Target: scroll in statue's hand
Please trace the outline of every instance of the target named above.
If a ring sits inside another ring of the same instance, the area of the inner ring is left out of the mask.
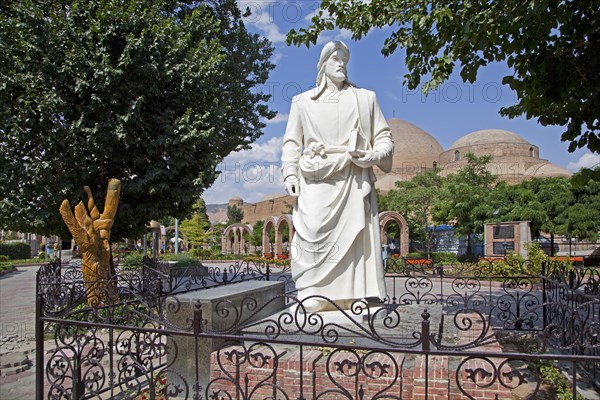
[[[360,157],[351,157],[351,161],[356,165],[362,168],[368,168],[377,165],[381,160],[381,154],[376,150],[357,150],[358,156]]]
[[[286,178],[284,182],[286,190],[289,195],[294,197],[298,197],[299,195],[299,183],[297,177],[293,175],[291,175]]]

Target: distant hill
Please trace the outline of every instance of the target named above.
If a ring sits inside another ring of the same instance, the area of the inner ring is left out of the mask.
[[[227,203],[223,204],[207,204],[206,207],[208,216],[211,224],[226,223],[227,221]]]

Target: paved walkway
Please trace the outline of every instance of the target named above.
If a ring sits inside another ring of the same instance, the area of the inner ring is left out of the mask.
[[[38,267],[34,266],[23,267],[19,266],[17,271],[0,277],[0,360],[2,369],[0,375],[0,400],[27,400],[35,398],[35,331],[35,280]],[[19,369],[30,368],[17,373],[19,370],[4,366],[18,358],[20,363],[25,362]]]

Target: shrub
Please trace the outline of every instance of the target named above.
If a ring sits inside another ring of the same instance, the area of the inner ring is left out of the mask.
[[[0,243],[0,255],[5,255],[9,257],[9,259],[15,260],[16,259],[29,259],[31,256],[31,248],[29,244],[23,243]]]
[[[176,267],[179,268],[197,267],[201,265],[200,261],[192,255],[184,253],[180,253],[176,254],[169,254],[164,257],[164,261],[177,261]]]
[[[433,252],[432,254],[432,258],[434,263],[454,263],[458,261],[458,259],[457,254],[449,252]]]
[[[477,261],[477,258],[471,255],[464,254],[459,256],[458,255],[457,260],[460,262],[471,263]]]
[[[263,257],[251,256],[246,256],[243,260],[258,263],[265,263],[273,265],[286,266],[290,265],[290,259],[267,259]]]
[[[525,243],[525,248],[528,253],[528,259],[530,262],[530,273],[537,275],[542,274],[542,267],[544,263],[550,259],[545,253],[538,242]]]
[[[143,264],[143,258],[144,258],[143,254],[139,253],[131,253],[127,255],[126,255],[123,260],[121,266],[122,264],[122,269],[127,270],[141,268]]]
[[[12,270],[13,268],[13,267],[12,263],[8,262],[0,262],[0,272],[7,270]]]
[[[208,249],[191,249],[188,253],[190,256],[195,257],[204,258],[202,259],[210,258],[212,257],[214,252],[212,250]]]
[[[424,258],[427,259],[427,255],[423,253],[419,252],[411,252],[406,255],[406,258],[411,259],[411,258],[416,259],[420,259]]]
[[[0,262],[5,262],[9,261],[9,257],[6,255],[0,255]]]

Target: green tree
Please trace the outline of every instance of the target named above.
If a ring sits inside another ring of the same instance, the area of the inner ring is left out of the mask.
[[[487,222],[518,221],[530,221],[532,231],[534,236],[538,236],[541,231],[549,233],[551,242],[550,252],[552,256],[554,251],[554,235],[566,233],[566,222],[563,213],[573,204],[574,200],[569,179],[562,177],[549,177],[547,178],[536,178],[522,182],[516,185],[509,185],[501,181],[494,190],[490,192],[484,204],[477,208],[487,214]]]
[[[242,222],[244,215],[244,213],[242,209],[234,205],[227,205],[227,210],[228,224],[233,224]]]
[[[600,230],[600,180],[590,179],[586,186],[574,186],[572,189],[574,200],[572,205],[565,209],[561,216],[565,222],[564,231],[569,237],[576,237],[579,239],[586,239],[594,241],[598,240],[598,233]],[[597,167],[595,171],[597,174],[600,170],[600,167]]]
[[[89,185],[96,199],[102,198],[108,179],[114,177],[124,182],[113,234],[114,239],[139,236],[148,221],[170,216],[182,219],[190,215],[194,202],[216,177],[216,166],[230,152],[247,147],[261,135],[264,124],[260,119],[274,117],[266,103],[269,97],[253,89],[266,81],[273,66],[269,61],[273,49],[266,39],[247,32],[234,0],[179,1],[169,0],[159,2],[107,0],[6,0],[0,6],[0,192],[0,228],[66,236],[66,230],[58,212],[59,203],[65,198],[74,203],[83,196],[83,185]]]
[[[487,1],[467,1],[445,0],[438,1],[356,0],[323,0],[308,29],[290,30],[287,37],[288,44],[315,44],[320,34],[336,27],[348,29],[353,33],[353,39],[360,39],[372,29],[391,27],[392,32],[385,42],[381,53],[388,56],[400,48],[406,50],[406,62],[409,72],[405,77],[409,88],[415,89],[426,76],[428,80],[422,88],[426,92],[448,79],[458,65],[463,81],[475,82],[479,68],[495,62],[505,62],[512,70],[502,81],[515,91],[518,100],[517,104],[501,109],[500,113],[511,118],[523,115],[529,118],[536,118],[540,124],[567,126],[561,140],[570,142],[570,151],[586,146],[594,152],[600,152],[600,125],[597,111],[600,107],[600,11],[596,0],[537,0],[516,2],[511,0]]]
[[[264,222],[263,220],[259,220],[254,224],[251,239],[251,244],[256,247],[258,247],[262,246],[262,234],[264,226]]]
[[[440,169],[433,169],[417,175],[409,181],[399,181],[395,183],[396,187],[385,195],[382,201],[387,210],[392,210],[401,213],[405,218],[409,227],[411,239],[422,241],[425,245],[429,255],[431,250],[433,239],[433,230],[428,229],[431,220],[430,216],[433,205],[439,197],[440,190],[444,179],[439,175]]]
[[[450,174],[443,180],[443,184],[439,193],[439,200],[432,205],[432,216],[434,221],[438,223],[449,223],[453,225],[457,234],[466,236],[467,244],[467,256],[472,256],[471,234],[483,232],[485,220],[480,208],[485,201],[489,192],[493,189],[497,179],[487,168],[492,156],[487,155],[479,157],[471,153],[466,153],[467,164],[456,173]]]
[[[523,182],[523,186],[531,190],[541,205],[546,217],[541,223],[539,231],[534,231],[536,235],[541,231],[550,233],[550,255],[554,257],[554,243],[556,234],[564,234],[568,233],[568,228],[565,219],[565,213],[576,201],[572,191],[573,189],[570,180],[563,177],[551,177],[547,178],[536,178],[532,180]]]
[[[209,220],[206,210],[206,206],[203,199],[199,199],[193,206],[193,213],[190,219],[187,219],[181,222],[180,229],[183,234],[190,244],[192,246],[204,246],[211,237],[211,233],[207,233],[207,232],[211,226]]]

